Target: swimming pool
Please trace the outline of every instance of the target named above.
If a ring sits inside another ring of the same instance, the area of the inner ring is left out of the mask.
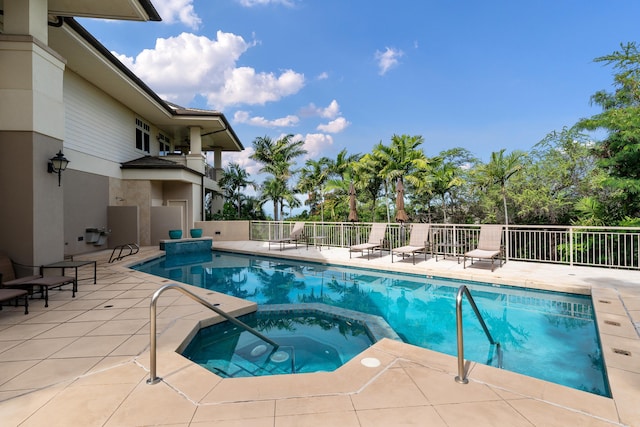
[[[294,261],[267,257],[218,252],[155,259],[134,269],[257,302],[259,305],[321,303],[382,317],[405,342],[447,354],[456,355],[455,295],[461,283],[468,286],[494,338],[502,344],[501,368],[604,396],[609,393],[591,301],[588,296],[534,290],[398,273],[389,273],[372,270]],[[465,299],[464,306],[465,358],[497,367],[498,361],[493,350]]]

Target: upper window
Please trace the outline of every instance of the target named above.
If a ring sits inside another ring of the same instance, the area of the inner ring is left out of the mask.
[[[136,119],[136,148],[145,152],[148,153],[150,152],[150,125],[137,118]]]
[[[159,133],[158,138],[159,145],[159,149],[160,153],[166,153],[170,151],[170,142],[169,137],[168,137],[161,133]]]

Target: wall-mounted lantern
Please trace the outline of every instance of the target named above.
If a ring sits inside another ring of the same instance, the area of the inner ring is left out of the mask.
[[[59,187],[61,184],[61,175],[62,171],[66,170],[69,160],[65,158],[61,150],[57,154],[49,160],[47,167],[47,173],[57,173],[58,177]]]

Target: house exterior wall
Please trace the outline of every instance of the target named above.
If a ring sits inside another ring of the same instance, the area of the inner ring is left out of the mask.
[[[139,217],[139,244],[147,245],[151,243],[152,207],[168,205],[171,200],[185,201],[183,223],[186,233],[202,212],[202,180],[197,172],[175,169],[138,169],[129,177],[120,164],[148,155],[159,155],[158,127],[126,105],[130,105],[161,121],[169,119],[161,125],[184,131],[187,126],[154,108],[164,108],[155,95],[112,67],[88,38],[82,41],[82,32],[75,33],[68,21],[61,29],[46,26],[47,0],[32,0],[39,5],[37,9],[29,9],[31,2],[5,0],[2,32],[0,36],[0,149],[3,154],[0,158],[0,203],[10,209],[0,209],[0,248],[21,264],[39,265],[61,260],[63,256],[102,249],[83,240],[85,228],[108,228],[108,207],[136,207]],[[47,161],[61,149],[70,162],[61,176],[62,186],[58,186],[57,175],[47,174]],[[136,149],[136,122],[138,118],[149,125],[149,153]],[[113,86],[126,89],[110,93],[141,95],[144,99],[130,102],[130,97],[115,98],[103,89],[122,79],[126,84]],[[89,83],[93,76],[91,66],[115,78]],[[196,170],[205,170],[199,153],[188,159]],[[64,52],[67,58],[49,47],[47,35],[60,52]],[[133,235],[128,226],[126,235]],[[163,132],[169,139],[175,136]]]
[[[65,126],[65,148],[97,158],[104,162],[110,162],[115,168],[103,165],[102,173],[121,178],[120,164],[149,154],[135,148],[135,124],[136,114],[99,89],[69,70],[65,75],[64,82],[65,86],[64,95],[66,115]],[[151,154],[158,155],[158,142],[151,137]],[[69,167],[76,167],[72,163]]]
[[[66,255],[72,255],[105,249],[105,246],[97,246],[84,240],[85,230],[89,228],[108,228],[107,206],[109,198],[109,177],[73,170],[65,170],[64,175],[64,238]]]

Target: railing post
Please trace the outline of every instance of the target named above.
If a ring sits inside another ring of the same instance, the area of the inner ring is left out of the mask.
[[[161,381],[161,378],[157,377],[156,372],[157,361],[156,360],[157,347],[156,326],[156,314],[157,300],[163,288],[159,289],[161,290],[156,291],[152,297],[150,307],[150,376],[148,380],[147,379],[147,384],[153,385]]]
[[[574,254],[573,243],[574,239],[573,234],[573,227],[569,227],[569,254],[570,252],[569,259],[569,265],[573,267],[574,259]]]
[[[457,339],[458,361],[458,376],[455,377],[455,381],[462,384],[468,384],[464,367],[464,349],[462,317],[462,297],[466,294],[468,302],[469,302],[491,345],[496,345],[499,356],[499,367],[501,367],[500,344],[493,339],[483,318],[469,290],[466,285],[461,285],[458,290],[456,297],[456,323]]]
[[[455,378],[455,381],[462,384],[468,384],[464,367],[464,343],[463,338],[462,315],[462,300],[464,288],[464,285],[460,287],[456,296],[456,321],[457,341],[458,363],[458,374]]]

